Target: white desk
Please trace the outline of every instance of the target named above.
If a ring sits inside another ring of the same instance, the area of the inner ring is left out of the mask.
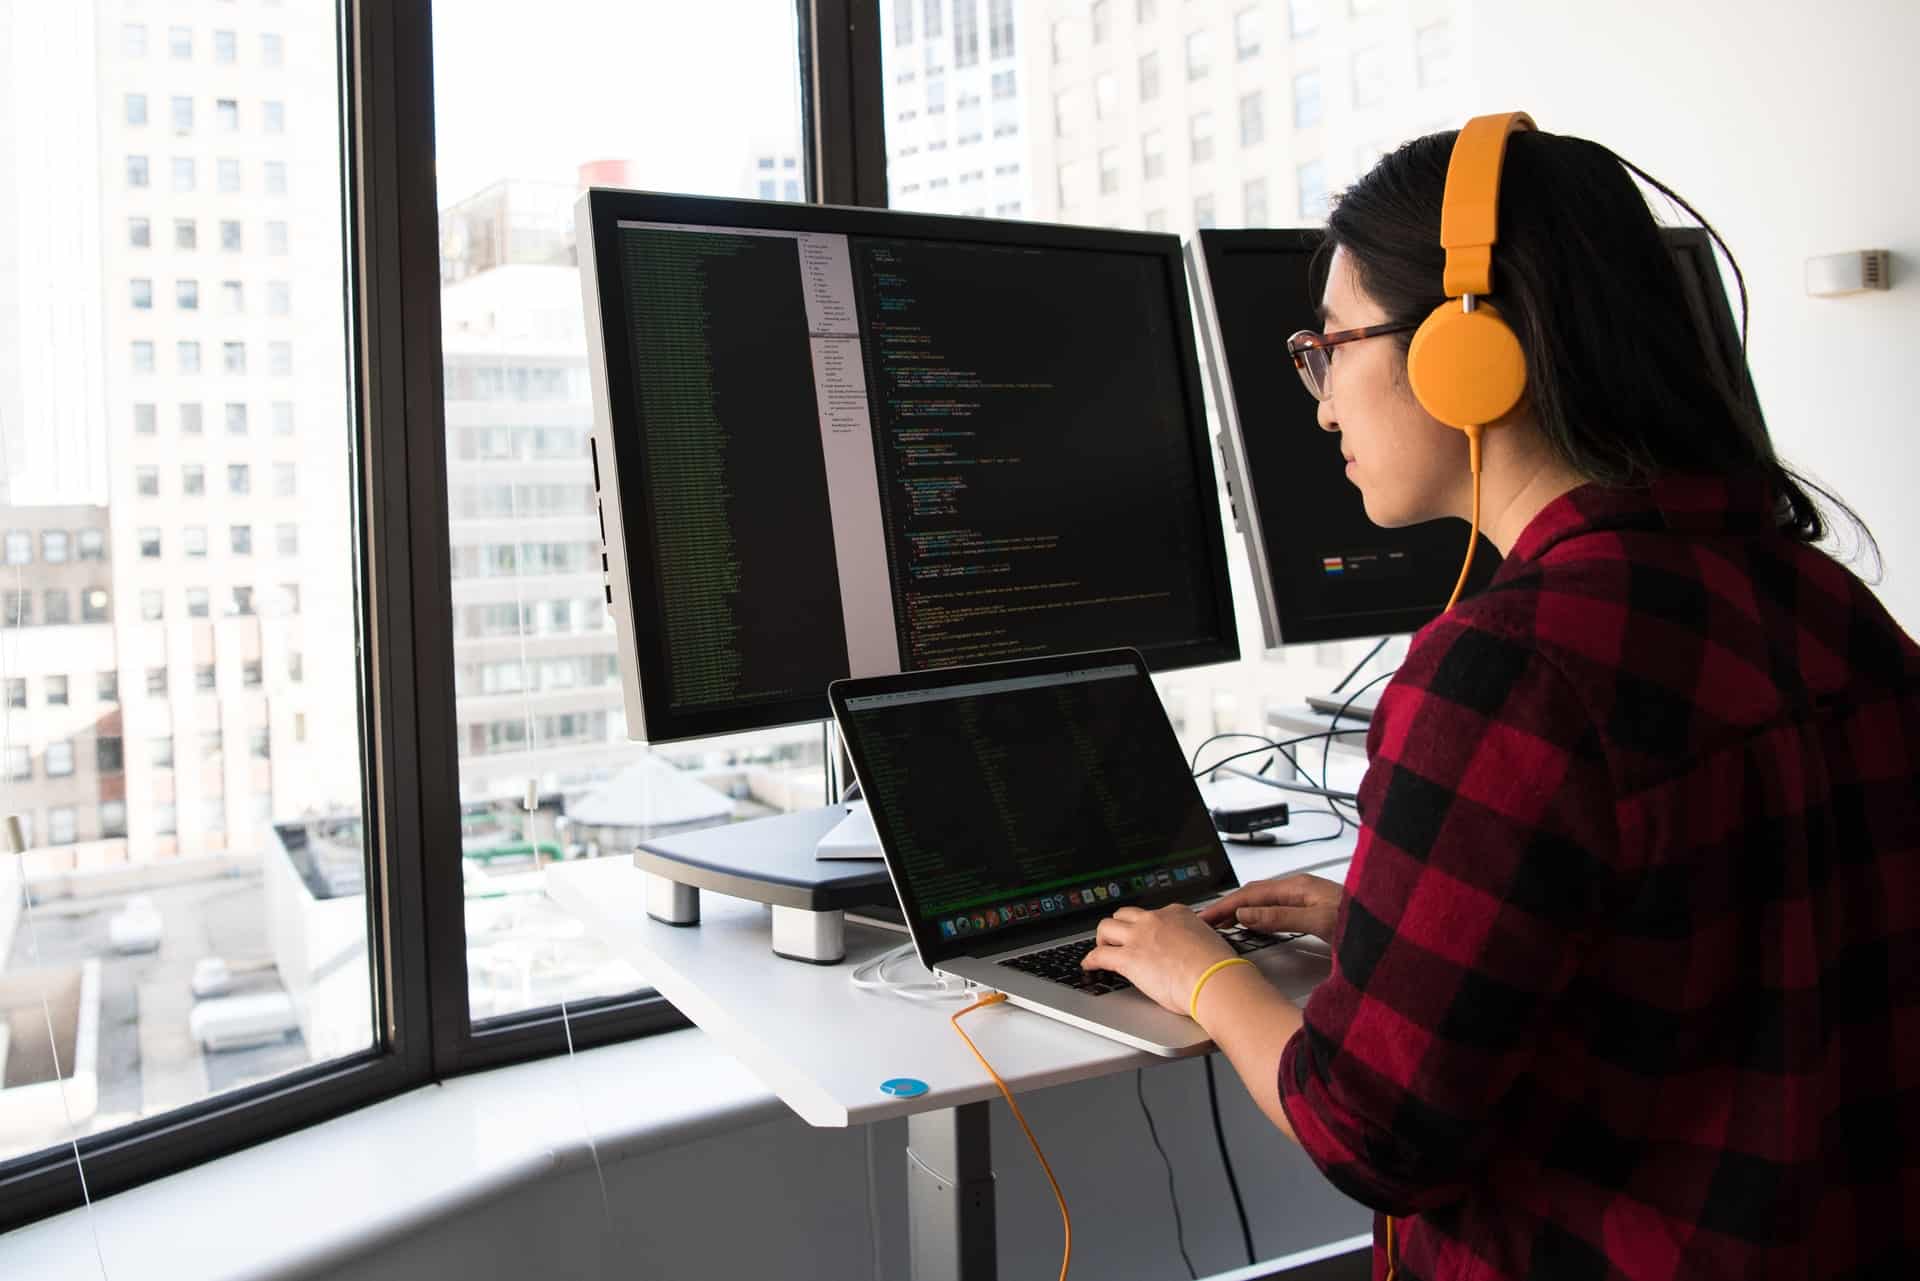
[[[853,988],[850,969],[905,941],[904,935],[848,922],[844,963],[823,967],[781,959],[769,950],[770,912],[763,906],[709,892],[698,926],[669,926],[647,917],[645,876],[622,858],[548,867],[547,893],[633,963],[657,989],[811,1125],[841,1127],[897,1117],[908,1117],[908,1181],[913,1275],[917,1281],[991,1281],[995,1274],[992,1187],[986,1105],[999,1092],[948,1022],[961,1002],[919,1003]],[[1013,1091],[1033,1090],[1146,1066],[1156,1057],[1004,1003],[969,1016],[968,1031]],[[1290,848],[1227,847],[1242,882],[1310,869],[1333,880],[1343,878],[1355,836],[1350,829],[1339,840]],[[928,1093],[912,1099],[884,1095],[879,1083],[900,1076],[925,1081]],[[1313,836],[1331,828],[1332,819],[1306,818],[1285,836]]]

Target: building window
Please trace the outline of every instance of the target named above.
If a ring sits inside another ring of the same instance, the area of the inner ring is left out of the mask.
[[[44,755],[46,775],[51,778],[68,777],[74,773],[74,754],[72,740],[62,740],[48,743]]]
[[[118,689],[118,677],[117,670],[108,670],[97,673],[97,700],[102,703],[115,703],[119,702]]]
[[[1237,60],[1244,61],[1257,56],[1261,49],[1261,27],[1259,10],[1252,8],[1246,8],[1237,13],[1234,22],[1235,43]]]
[[[1136,22],[1140,24],[1150,23],[1157,18],[1157,0],[1136,0],[1135,9]]]
[[[252,552],[251,525],[231,525],[230,530],[230,545],[232,554],[236,556],[250,556]]]
[[[169,29],[169,55],[175,60],[191,60],[193,51],[192,29],[184,26],[174,26]]]
[[[250,472],[248,464],[230,464],[227,469],[229,493],[236,496],[244,496],[250,494]]]
[[[1144,180],[1152,180],[1163,176],[1165,169],[1164,140],[1161,130],[1150,130],[1142,136],[1142,170]]]
[[[145,217],[129,217],[128,222],[128,240],[130,248],[145,249],[151,247],[151,221]]]
[[[1257,91],[1242,96],[1239,101],[1239,120],[1240,142],[1242,147],[1256,146],[1264,140],[1264,119],[1262,94]]]
[[[275,462],[274,466],[274,496],[279,497],[293,497],[296,493],[296,468],[293,462]]]
[[[130,305],[137,310],[151,310],[153,305],[153,289],[151,279],[135,278],[129,281]]]
[[[234,158],[221,158],[216,161],[217,177],[217,189],[220,193],[229,194],[241,192],[241,175],[240,162]]]
[[[285,221],[269,220],[266,225],[269,254],[283,256],[289,253],[289,238],[288,225]]]
[[[104,588],[86,588],[81,592],[82,610],[82,623],[104,623],[110,621],[110,595]]]
[[[178,373],[184,374],[198,374],[201,369],[201,355],[199,342],[195,340],[187,340],[176,343]]]
[[[149,763],[158,768],[172,768],[174,764],[174,753],[172,735],[153,736],[149,740]],[[165,692],[163,679],[161,693]],[[150,679],[148,689],[152,692]]]
[[[1156,99],[1160,91],[1159,59],[1157,50],[1142,54],[1139,60],[1139,98],[1144,103]]]
[[[140,556],[147,559],[159,559],[161,555],[161,530],[157,527],[141,527],[137,533]]]
[[[196,162],[193,157],[174,157],[171,161],[172,189],[175,193],[189,193],[195,190],[197,181]]]
[[[995,60],[1010,58],[1015,54],[1015,21],[1013,0],[989,0],[990,48],[990,57]]]
[[[170,101],[171,120],[173,132],[179,135],[187,135],[193,133],[195,112],[193,98],[189,96],[173,96]]]
[[[136,435],[157,435],[157,407],[154,403],[143,402],[133,405],[133,430]]]
[[[1321,83],[1318,71],[1308,71],[1296,75],[1293,80],[1294,124],[1296,128],[1307,128],[1318,124],[1322,117]]]
[[[953,30],[954,68],[965,68],[977,65],[980,51],[978,0],[953,0]]]
[[[48,841],[52,846],[73,844],[76,839],[76,809],[69,806],[48,808]],[[68,745],[68,768],[66,773],[71,774],[71,746]]]
[[[209,589],[202,587],[188,587],[185,593],[188,617],[194,619],[205,619],[210,617],[210,596]]]
[[[1243,225],[1250,227],[1265,226],[1269,220],[1267,186],[1265,178],[1254,178],[1243,182]]]
[[[1120,188],[1119,147],[1106,147],[1099,150],[1098,156],[1100,192],[1103,196],[1117,193]]]
[[[1,620],[8,627],[23,627],[32,625],[31,593],[27,591],[10,591],[4,592],[4,616]]]
[[[1318,158],[1297,167],[1297,182],[1299,193],[1298,214],[1303,218],[1315,220],[1324,219],[1327,208],[1327,192],[1324,162]]]
[[[176,219],[174,223],[174,243],[177,250],[192,251],[197,249],[197,221],[187,217],[186,219]]]
[[[1387,98],[1388,70],[1385,47],[1376,45],[1355,53],[1352,62],[1353,102],[1356,108],[1368,108],[1380,105]]]
[[[129,155],[126,159],[126,182],[129,187],[145,189],[150,185],[149,160],[146,155]]]
[[[993,73],[991,80],[991,94],[994,100],[1001,101],[1014,99],[1017,93],[1016,72],[1010,70]]]
[[[124,100],[124,119],[128,126],[145,126],[148,122],[147,98],[145,94],[135,93],[127,93]]]
[[[99,810],[102,838],[124,838],[127,834],[127,808],[124,801],[108,800],[101,803]]]
[[[140,593],[141,617],[143,621],[164,621],[164,593],[155,589],[143,589]]]
[[[1440,20],[1417,30],[1415,43],[1418,83],[1422,89],[1448,83],[1452,77],[1452,33],[1450,21]]]
[[[1320,0],[1288,0],[1289,26],[1290,35],[1297,39],[1310,35],[1317,29],[1319,18]]]
[[[121,46],[124,55],[130,57],[144,57],[147,52],[147,29],[144,24],[131,23],[123,25]]]
[[[47,530],[42,533],[42,556],[47,564],[63,564],[69,562],[71,541],[67,530]]]
[[[120,737],[103,735],[96,739],[96,764],[98,772],[102,774],[115,774],[124,770],[123,741]]]
[[[304,669],[302,652],[297,651],[289,651],[287,658],[288,680],[293,683],[302,683]]]
[[[216,121],[220,131],[230,133],[239,131],[239,107],[236,99],[216,99]]]
[[[1117,108],[1117,86],[1115,76],[1110,72],[1103,72],[1095,77],[1094,90],[1095,116],[1096,120],[1110,120],[1114,118]]]
[[[248,406],[243,402],[227,402],[224,407],[224,417],[227,434],[241,437],[249,433]]]
[[[284,559],[298,555],[298,528],[296,524],[283,523],[276,526],[276,554]]]
[[[9,530],[5,537],[5,562],[10,565],[23,565],[32,563],[33,542],[31,532],[22,530]]]
[[[6,781],[15,782],[25,782],[33,780],[31,750],[25,746],[10,746],[6,748],[5,765]]]
[[[1111,7],[1110,0],[1092,0],[1089,11],[1091,40],[1094,45],[1105,44],[1111,33]]]
[[[71,602],[69,594],[65,590],[56,589],[45,592],[45,624],[50,625],[64,625],[71,621]]]
[[[212,796],[204,799],[202,809],[202,830],[209,833],[217,833],[225,830],[225,800],[223,796]]]
[[[199,293],[197,279],[184,279],[176,281],[176,305],[179,310],[190,311],[199,309]]]
[[[208,545],[206,527],[202,525],[187,525],[181,530],[185,554],[188,558],[201,559],[206,558]]]
[[[196,664],[195,673],[195,689],[202,691],[214,691],[217,687],[217,675],[215,665],[209,664]]]
[[[265,133],[272,135],[285,133],[285,103],[274,100],[263,102],[263,129]]]
[[[247,366],[245,342],[228,341],[223,343],[223,366],[225,373],[233,375],[245,375]]]
[[[1215,226],[1215,212],[1214,199],[1211,194],[1201,194],[1194,197],[1193,204],[1194,225],[1196,229],[1207,229]]]
[[[263,663],[259,660],[248,660],[242,664],[242,688],[257,689],[263,685]]]
[[[27,706],[27,693],[26,682],[24,678],[8,678],[6,684],[8,707],[22,709]]]
[[[290,376],[293,372],[292,344],[287,341],[274,341],[269,343],[269,374],[276,376]]]
[[[227,280],[222,282],[222,292],[223,306],[226,314],[245,314],[245,295],[243,282],[236,280]]]
[[[262,64],[268,66],[279,66],[283,64],[284,50],[282,37],[274,32],[261,35]]]
[[[1165,209],[1153,209],[1146,212],[1144,218],[1144,226],[1146,230],[1154,232],[1164,232],[1167,226]]]
[[[894,0],[893,9],[894,35],[896,47],[904,47],[912,44],[915,38],[914,29],[914,0]]]
[[[1213,158],[1213,130],[1211,113],[1202,111],[1193,115],[1190,120],[1190,160],[1196,164],[1208,162]]]
[[[179,431],[185,435],[199,435],[203,433],[203,407],[200,403],[186,402],[178,406]]]
[[[65,674],[46,677],[46,703],[50,706],[69,706],[69,679]]]
[[[228,610],[229,616],[249,616],[254,614],[253,589],[249,586],[236,586],[231,589],[231,602]]]
[[[171,836],[177,834],[177,816],[176,805],[169,803],[156,803],[152,808],[152,819],[154,834],[161,836]],[[171,762],[170,756],[168,765],[170,768]]]
[[[1205,30],[1190,32],[1185,41],[1186,61],[1186,73],[1189,83],[1204,78],[1210,73],[1210,33]]]
[[[237,61],[237,41],[235,32],[228,30],[216,30],[213,34],[214,47],[217,64],[230,65]]]
[[[181,493],[183,497],[202,497],[205,493],[205,480],[204,465],[195,463],[182,464],[181,473]]]
[[[221,220],[220,225],[220,249],[226,252],[240,252],[243,247],[242,224],[236,220]]]
[[[294,408],[292,402],[274,402],[273,407],[273,434],[277,436],[292,436],[294,432]]]
[[[285,195],[288,189],[287,168],[283,161],[266,161],[264,167],[264,182],[266,193],[274,195]]]
[[[135,494],[141,497],[157,497],[160,491],[159,478],[159,467],[152,465],[143,465],[135,467]]]

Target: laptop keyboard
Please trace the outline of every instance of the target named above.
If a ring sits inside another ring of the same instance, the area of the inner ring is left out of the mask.
[[[1081,962],[1096,944],[1090,937],[997,962],[1002,965],[1049,980],[1091,995],[1101,995],[1131,987],[1129,981],[1113,971],[1090,971],[1082,968]],[[1236,925],[1218,931],[1240,956],[1299,938],[1299,934],[1265,934]]]

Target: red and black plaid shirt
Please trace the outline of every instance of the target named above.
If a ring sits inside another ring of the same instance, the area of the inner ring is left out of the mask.
[[[1858,580],[1823,554],[1778,534],[1765,485],[1687,477],[1635,492],[1588,485],[1550,504],[1527,528],[1487,591],[1422,630],[1379,704],[1360,804],[1365,821],[1335,939],[1336,964],[1280,1061],[1280,1097],[1305,1150],[1339,1188],[1394,1220],[1398,1275],[1411,1281],[1920,1277],[1920,651]]]

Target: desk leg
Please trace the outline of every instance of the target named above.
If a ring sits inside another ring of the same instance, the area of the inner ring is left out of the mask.
[[[994,1177],[991,1162],[989,1103],[981,1102],[909,1117],[906,1154],[911,1273],[912,1281],[996,1281],[997,1271]]]
[[[653,873],[642,871],[645,878],[646,910],[649,917],[664,924],[679,926],[697,925],[700,921],[699,890],[695,887],[679,883]]]
[[[840,910],[818,911],[772,905],[771,910],[772,949],[777,955],[789,959],[824,965],[838,964],[845,956],[844,912]]]

